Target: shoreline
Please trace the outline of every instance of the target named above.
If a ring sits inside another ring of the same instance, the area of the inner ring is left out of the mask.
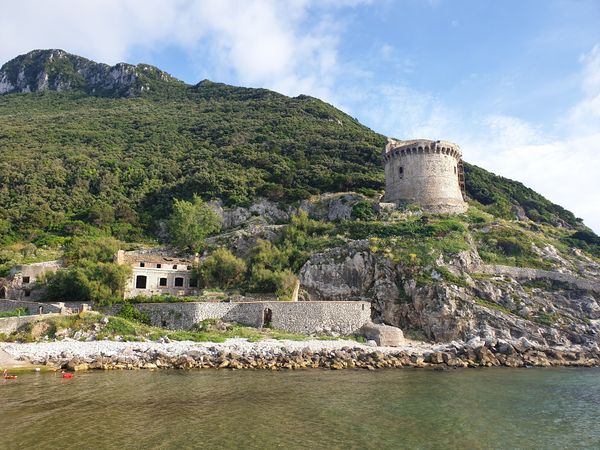
[[[499,341],[493,345],[479,339],[474,339],[466,343],[458,342],[435,344],[411,341],[399,347],[374,347],[346,340],[309,340],[305,341],[267,340],[252,342],[239,338],[232,338],[222,343],[182,341],[165,343],[149,341],[142,342],[92,341],[85,342],[70,340],[35,343],[0,343],[0,355],[6,354],[0,361],[0,368],[25,370],[43,366],[44,370],[61,369],[72,371],[126,369],[228,369],[273,370],[317,368],[334,369],[358,368],[372,370],[384,368],[428,368],[439,369],[505,366],[510,367],[549,367],[562,366],[595,367],[600,366],[600,349],[575,346],[566,348],[540,348],[523,339],[511,342]]]

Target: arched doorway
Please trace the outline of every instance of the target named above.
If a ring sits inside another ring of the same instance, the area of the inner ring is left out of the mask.
[[[7,291],[5,286],[4,286],[0,288],[0,299],[6,299]]]
[[[263,327],[268,328],[272,327],[271,326],[272,318],[272,310],[269,308],[265,308],[263,311]]]
[[[143,275],[138,275],[136,278],[136,288],[139,289],[146,289],[147,283],[147,277]]]

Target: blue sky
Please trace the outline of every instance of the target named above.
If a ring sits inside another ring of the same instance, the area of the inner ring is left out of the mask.
[[[192,84],[206,78],[231,84],[269,88],[288,95],[311,94],[334,104],[380,133],[401,138],[420,137],[453,140],[461,145],[466,160],[527,185],[582,217],[595,231],[600,232],[600,1],[596,0],[379,0],[103,0],[71,1],[1,0],[3,13],[0,19],[0,63],[35,48],[61,48],[101,62],[151,63]]]

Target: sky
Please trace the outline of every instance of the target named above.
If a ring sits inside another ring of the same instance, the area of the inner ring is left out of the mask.
[[[36,48],[59,48],[103,63],[150,63],[191,84],[205,79],[237,85],[269,88],[290,96],[305,94],[319,97],[348,113],[377,132],[401,139],[424,138],[454,141],[462,147],[464,159],[493,172],[520,181],[584,219],[585,223],[600,234],[600,0],[159,0],[0,0],[0,64]]]

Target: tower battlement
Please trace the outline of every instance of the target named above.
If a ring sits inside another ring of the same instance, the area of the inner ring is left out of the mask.
[[[452,156],[458,159],[461,159],[462,155],[460,148],[457,144],[447,141],[419,139],[415,140],[409,140],[405,141],[388,138],[388,142],[385,148],[383,156],[384,162],[391,158],[398,156],[403,156],[407,154],[430,153],[444,154]]]
[[[426,211],[438,213],[462,213],[468,208],[463,196],[464,181],[462,167],[462,153],[458,145],[447,141],[421,139],[404,141],[389,139],[382,156],[385,169],[386,187],[385,200],[396,204],[409,203],[417,204]]]

